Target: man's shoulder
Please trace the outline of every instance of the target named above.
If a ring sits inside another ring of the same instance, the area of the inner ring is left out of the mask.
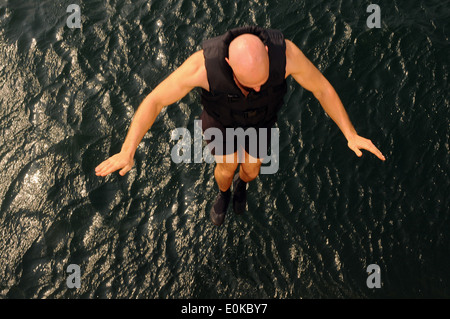
[[[207,74],[205,65],[205,61],[203,53],[203,50],[199,50],[192,54],[185,62],[190,70],[190,75],[191,73],[192,78],[196,85],[205,89],[209,90],[209,86],[207,78]]]
[[[287,39],[285,39],[286,47],[286,77],[294,73],[298,72],[301,68],[301,67],[303,60],[303,55],[300,49],[291,41]]]

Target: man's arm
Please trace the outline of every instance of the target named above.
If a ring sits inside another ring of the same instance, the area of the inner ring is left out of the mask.
[[[312,64],[295,44],[286,39],[286,77],[290,75],[305,89],[312,92],[318,100],[325,111],[338,126],[346,138],[348,143],[348,147],[354,151],[358,157],[362,156],[361,148],[367,150],[373,153],[384,162],[385,158],[382,154],[373,144],[370,140],[362,137],[357,134],[339,97],[332,86],[316,67]]]
[[[134,166],[134,154],[140,142],[148,130],[150,129],[158,115],[164,107],[174,103],[182,98],[191,91],[194,87],[202,87],[209,90],[204,63],[203,51],[198,51],[191,56],[176,70],[163,81],[142,101],[135,114],[120,152],[109,158],[96,167],[95,171],[97,176],[105,176],[121,168],[120,175],[124,175]]]

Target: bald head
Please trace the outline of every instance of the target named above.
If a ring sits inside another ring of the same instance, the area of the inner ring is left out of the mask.
[[[260,39],[259,37],[251,34],[244,34],[233,39],[229,46],[229,56],[227,60],[239,82],[248,87],[255,88],[258,92],[260,86],[266,82],[269,76],[269,62],[268,49]]]

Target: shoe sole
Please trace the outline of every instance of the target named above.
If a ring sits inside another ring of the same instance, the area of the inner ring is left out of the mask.
[[[217,214],[214,210],[214,208],[212,208],[210,212],[210,218],[212,223],[216,226],[220,226],[224,223],[225,219],[225,215],[224,217],[222,221],[223,222],[216,223],[213,217],[213,215],[216,215],[217,216],[221,214]]]
[[[242,211],[238,211],[235,206],[234,193],[233,194],[233,201],[232,206],[233,204],[233,210],[236,215],[242,215],[246,210],[246,200],[245,202],[245,206],[243,210]],[[239,176],[239,172],[237,172],[234,177],[233,180],[233,192],[235,191],[237,182],[238,182]]]
[[[223,214],[219,214],[215,212],[214,206],[216,202],[218,197],[216,197],[216,199],[212,207],[211,206],[210,214],[210,218],[212,222],[215,226],[220,226],[224,223],[226,215],[226,210]],[[212,217],[221,217],[219,216],[223,215],[222,221],[220,222],[215,222],[215,218]],[[228,205],[227,206],[228,208]]]

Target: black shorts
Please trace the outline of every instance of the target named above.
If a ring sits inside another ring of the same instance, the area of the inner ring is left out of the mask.
[[[203,111],[200,117],[202,124],[202,129],[203,133],[210,128],[218,128],[222,133],[223,140],[222,143],[222,149],[216,149],[212,143],[216,138],[213,134],[211,139],[205,139],[210,148],[211,154],[221,156],[235,153],[239,150],[245,150],[250,155],[255,158],[264,158],[268,156],[271,143],[271,129],[272,125],[261,127],[265,130],[266,134],[261,133],[260,129],[256,128],[248,128],[253,129],[256,134],[250,134],[249,129],[241,129],[240,132],[248,133],[239,139],[237,133],[240,128],[228,130],[219,122],[211,116],[204,110]]]

